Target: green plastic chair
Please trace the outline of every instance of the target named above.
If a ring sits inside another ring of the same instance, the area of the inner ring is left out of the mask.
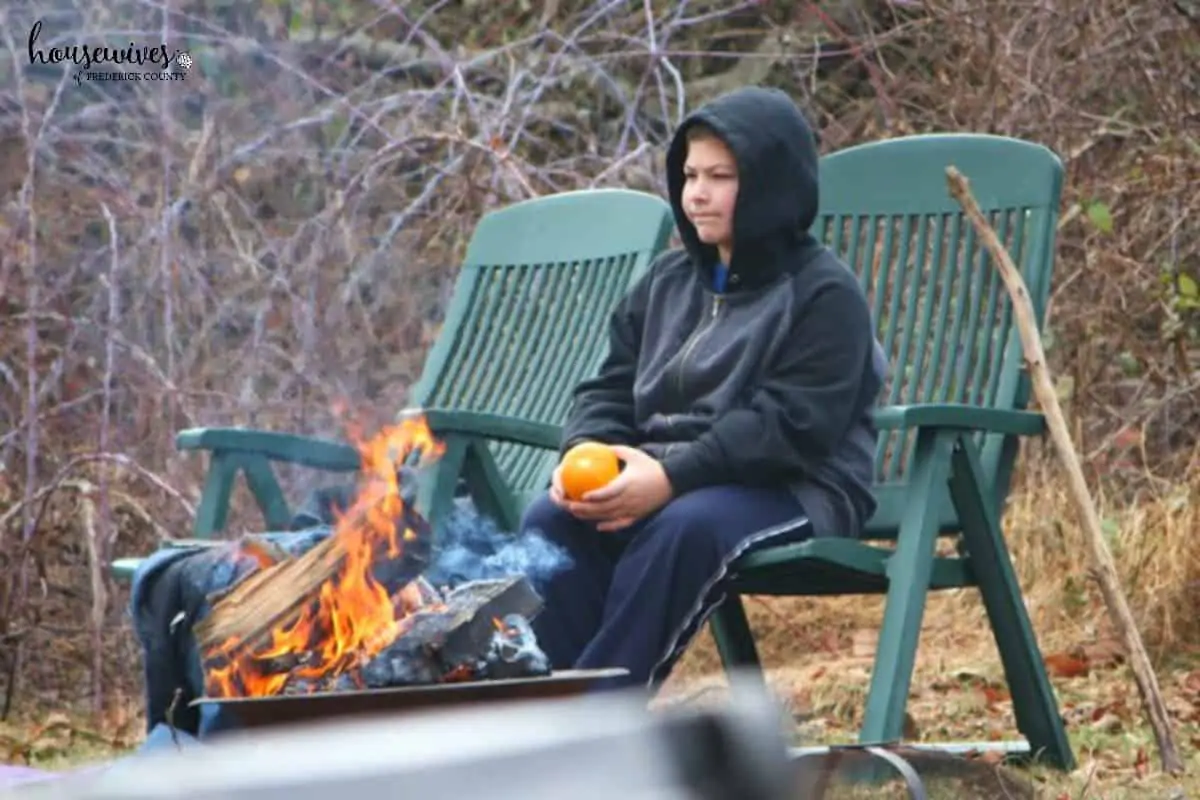
[[[516,530],[524,506],[549,484],[574,384],[597,370],[606,352],[608,321],[612,308],[667,244],[675,224],[669,204],[653,195],[618,188],[570,192],[526,201],[484,215],[471,238],[443,327],[409,396],[413,407],[422,411],[435,436],[446,446],[443,455],[421,476],[416,506],[437,527],[451,508],[461,479],[479,509],[507,530]],[[243,428],[200,428],[181,431],[175,440],[179,449],[208,451],[211,459],[193,527],[196,539],[213,539],[225,526],[235,479],[242,473],[269,530],[288,530],[293,514],[274,473],[273,462],[288,462],[330,472],[353,473],[360,469],[359,453],[346,442]],[[113,562],[114,576],[128,581],[142,559],[132,558]]]
[[[879,335],[892,360],[892,372],[876,416],[881,435],[875,461],[877,509],[860,538],[826,538],[750,553],[734,564],[730,596],[710,620],[726,668],[759,666],[759,658],[739,595],[801,595],[886,594],[886,604],[860,736],[861,743],[886,743],[900,740],[927,592],[973,586],[981,592],[1011,692],[1017,724],[1026,742],[1010,743],[1009,753],[1031,753],[1062,769],[1073,769],[1074,759],[999,525],[1021,437],[1043,434],[1044,417],[1024,410],[1031,392],[1011,306],[999,275],[947,188],[945,168],[953,164],[969,179],[974,194],[1023,273],[1041,326],[1050,287],[1063,170],[1059,158],[1043,146],[991,135],[936,134],[905,137],[857,146],[827,156],[821,161],[822,207],[817,228],[828,245],[846,259],[870,295]],[[958,556],[934,556],[939,536],[956,538]]]

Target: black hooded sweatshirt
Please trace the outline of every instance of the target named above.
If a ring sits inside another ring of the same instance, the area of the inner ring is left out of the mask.
[[[676,495],[717,483],[787,487],[802,502],[817,536],[856,536],[876,507],[871,491],[876,432],[870,417],[886,373],[887,361],[876,340],[867,299],[852,271],[808,232],[818,211],[818,156],[814,134],[796,105],[782,91],[754,87],[732,91],[689,115],[676,131],[666,158],[669,197],[684,247],[660,255],[610,316],[609,349],[597,375],[578,384],[563,436],[563,450],[584,439],[640,447],[660,460]],[[714,291],[717,248],[701,243],[681,204],[688,129],[699,122],[717,134],[732,150],[739,168],[732,254],[724,292]]]

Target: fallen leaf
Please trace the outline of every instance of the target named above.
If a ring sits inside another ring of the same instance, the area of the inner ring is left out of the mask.
[[[983,685],[981,689],[988,707],[993,708],[1000,703],[1011,699],[1011,695],[1006,689],[987,685]]]
[[[1149,773],[1149,759],[1144,747],[1139,747],[1137,753],[1134,766],[1135,772],[1139,778],[1145,778]]]
[[[1057,653],[1044,656],[1044,662],[1049,672],[1052,677],[1067,678],[1084,676],[1089,673],[1089,665],[1087,661],[1065,653]]]

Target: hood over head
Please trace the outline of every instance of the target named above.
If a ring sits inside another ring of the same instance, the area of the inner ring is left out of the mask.
[[[683,243],[699,264],[709,268],[719,260],[715,247],[701,243],[694,226],[684,214],[681,197],[684,181],[688,129],[700,123],[715,132],[733,152],[738,166],[738,193],[734,214],[733,264],[728,265],[732,273],[751,279],[746,283],[760,283],[779,268],[778,257],[780,253],[805,241],[815,244],[808,232],[817,214],[819,204],[817,143],[813,130],[793,100],[781,90],[759,87],[745,87],[726,93],[688,115],[678,127],[669,146],[666,162],[669,198]]]

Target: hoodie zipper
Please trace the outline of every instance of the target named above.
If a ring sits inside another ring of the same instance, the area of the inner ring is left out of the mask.
[[[722,307],[724,297],[720,294],[714,294],[710,313],[707,320],[697,327],[685,344],[682,352],[677,370],[676,389],[682,402],[684,396],[684,376],[687,359],[691,355],[701,338],[712,329]]]

